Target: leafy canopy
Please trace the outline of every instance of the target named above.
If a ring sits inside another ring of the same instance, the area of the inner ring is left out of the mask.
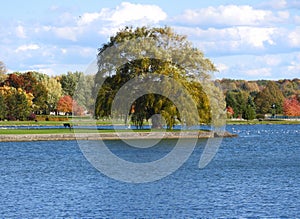
[[[152,119],[152,123],[156,121],[155,115],[161,114],[169,128],[172,128],[176,121],[183,122],[189,125],[199,124],[201,122],[208,122],[212,119],[211,110],[225,109],[225,105],[222,99],[222,93],[210,83],[210,73],[216,71],[215,67],[209,59],[205,58],[203,53],[199,50],[193,47],[186,37],[175,33],[170,27],[160,28],[149,28],[143,27],[134,29],[127,27],[110,38],[110,41],[99,48],[98,59],[98,72],[96,76],[96,89],[98,90],[95,108],[95,116],[100,118],[120,115],[131,116],[131,120],[138,126],[142,126],[144,120]],[[118,102],[118,106],[114,108],[114,102]],[[125,99],[133,101],[128,104]],[[116,101],[122,99],[125,101]]]

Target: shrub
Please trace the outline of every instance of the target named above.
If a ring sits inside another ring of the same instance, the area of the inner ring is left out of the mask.
[[[36,114],[32,113],[28,116],[28,120],[32,121],[35,120],[36,120]]]

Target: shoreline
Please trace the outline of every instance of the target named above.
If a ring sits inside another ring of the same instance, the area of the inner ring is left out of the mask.
[[[6,134],[0,135],[0,142],[21,142],[42,141],[59,141],[82,140],[119,140],[123,139],[128,140],[136,140],[159,139],[169,139],[190,138],[205,139],[217,137],[237,137],[237,135],[226,131],[220,134],[212,132],[166,132],[162,133],[158,132],[131,132],[109,133],[77,133],[55,134]]]

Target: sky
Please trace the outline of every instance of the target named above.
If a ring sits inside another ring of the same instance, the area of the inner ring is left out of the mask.
[[[131,26],[135,27],[145,25],[151,27],[171,26],[177,33],[186,35],[193,45],[203,51],[206,57],[213,61],[219,71],[214,74],[216,78],[226,78],[252,80],[265,79],[279,80],[284,78],[291,79],[300,77],[300,0],[271,0],[261,1],[253,0],[249,1],[217,0],[206,1],[202,0],[176,0],[172,1],[152,0],[130,0],[126,1],[114,0],[31,0],[22,1],[10,0],[1,5],[0,12],[0,61],[4,62],[9,72],[16,72],[36,71],[52,75],[60,75],[72,71],[86,71],[92,61],[96,61],[97,49],[107,42],[112,35],[125,26]]]

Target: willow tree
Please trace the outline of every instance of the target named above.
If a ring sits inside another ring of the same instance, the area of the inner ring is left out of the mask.
[[[211,73],[217,70],[209,59],[205,58],[203,53],[198,49],[192,46],[185,36],[177,34],[169,27],[161,28],[149,28],[143,27],[134,29],[127,27],[111,37],[109,42],[105,44],[99,49],[98,57],[98,71],[95,79],[97,95],[95,107],[95,116],[99,118],[108,117],[124,114],[131,117],[132,122],[141,127],[144,121],[151,118],[154,127],[159,127],[160,123],[158,118],[163,118],[170,130],[177,121],[189,125],[195,125],[203,122],[208,123],[212,118],[212,102],[215,108],[220,108],[225,109],[225,103],[222,99],[221,93],[209,82]],[[117,101],[117,107],[114,105]]]

